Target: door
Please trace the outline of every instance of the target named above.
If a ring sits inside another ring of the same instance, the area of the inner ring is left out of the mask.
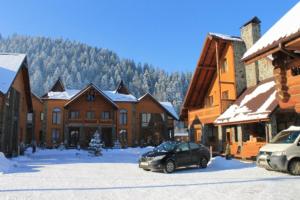
[[[102,135],[102,142],[104,142],[105,147],[111,147],[113,146],[112,133],[112,128],[103,128],[101,129]]]
[[[69,146],[72,147],[76,147],[79,143],[79,128],[72,128],[71,130],[70,128],[69,135]]]
[[[176,151],[176,162],[177,166],[181,166],[190,165],[191,163],[191,155],[189,145],[187,142],[183,142],[185,143],[181,143],[177,146]]]
[[[200,146],[198,144],[190,142],[189,144],[190,146],[191,156],[191,160],[193,161],[190,161],[194,164],[198,164],[199,162],[199,161],[201,154]]]

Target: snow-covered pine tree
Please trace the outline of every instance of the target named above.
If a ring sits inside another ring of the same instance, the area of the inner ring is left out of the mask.
[[[90,152],[94,154],[96,156],[100,156],[102,155],[101,150],[102,152],[102,143],[100,135],[98,131],[96,131],[91,139],[89,144],[89,148]]]

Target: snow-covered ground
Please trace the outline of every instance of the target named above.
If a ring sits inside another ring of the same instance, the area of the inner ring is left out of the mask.
[[[112,150],[104,151],[102,157],[90,157],[86,151],[68,150],[39,150],[33,155],[28,152],[26,156],[22,156],[9,161],[2,159],[1,163],[13,162],[1,170],[5,172],[0,175],[0,199],[24,200],[39,199],[102,199],[128,199],[132,200],[149,199],[185,199],[213,199],[232,200],[239,199],[248,200],[271,199],[300,200],[300,177],[291,176],[287,174],[267,171],[257,167],[251,163],[244,163],[237,160],[233,160],[227,161],[220,157],[214,158],[207,169],[199,169],[193,168],[185,170],[180,170],[172,174],[167,174],[156,172],[147,172],[138,168],[137,161],[139,155],[151,148],[129,148],[122,150]]]

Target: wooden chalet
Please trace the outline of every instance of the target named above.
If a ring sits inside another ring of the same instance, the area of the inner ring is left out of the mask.
[[[171,139],[174,128],[173,120],[178,120],[177,115],[171,103],[167,102],[159,102],[148,93],[139,99],[132,95],[122,80],[114,91],[104,91],[100,89],[93,84],[90,84],[82,90],[72,90],[65,88],[60,78],[50,90],[50,91],[41,98],[43,105],[43,121],[41,121],[42,133],[44,140],[39,140],[40,143],[44,143],[50,147],[63,143],[70,147],[74,147],[78,145],[82,147],[87,147],[92,135],[97,131],[99,131],[106,147],[113,147],[117,140],[129,146],[152,144],[158,144],[164,139]]]
[[[0,151],[4,152],[8,156],[14,156],[19,154],[20,143],[27,143],[31,140],[33,132],[27,130],[28,125],[27,120],[28,113],[32,113],[33,108],[32,106],[30,85],[26,55],[22,54],[1,53],[0,56]]]
[[[300,17],[300,2],[299,2],[289,11],[266,32],[244,55],[242,60],[247,64],[256,62],[259,59],[270,56],[273,58],[274,74],[275,81],[276,83],[277,97],[280,107],[284,109],[293,109],[300,114],[300,25],[299,21]],[[300,123],[298,118],[295,123]]]
[[[243,66],[239,61],[241,54],[240,49],[246,50],[242,39],[238,37],[212,33],[209,33],[205,39],[204,46],[199,59],[185,98],[181,112],[181,118],[188,121],[188,127],[190,131],[190,138],[192,141],[201,142],[207,145],[212,145],[214,151],[220,150],[223,135],[218,134],[218,127],[215,127],[213,123],[216,119],[221,114],[235,101],[238,96],[246,87],[245,72]]]

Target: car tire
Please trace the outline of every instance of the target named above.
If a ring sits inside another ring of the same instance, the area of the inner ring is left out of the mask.
[[[150,169],[145,169],[143,168],[144,171],[150,171]]]
[[[299,176],[300,174],[300,159],[296,159],[292,160],[289,164],[288,168],[288,172],[292,175],[294,175]]]
[[[206,157],[200,157],[199,164],[198,163],[199,167],[200,168],[207,168],[208,160]]]
[[[171,173],[175,171],[175,165],[174,161],[170,160],[167,160],[165,165],[164,168],[164,173]]]

